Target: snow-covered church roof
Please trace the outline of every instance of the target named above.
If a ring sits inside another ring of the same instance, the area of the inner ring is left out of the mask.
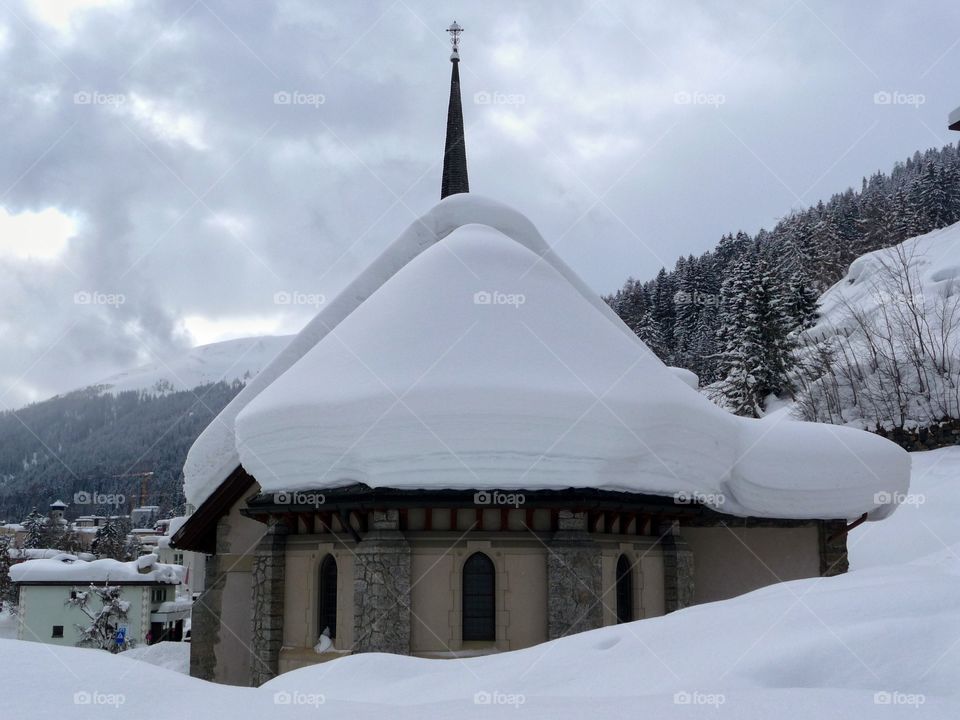
[[[868,511],[872,519],[887,516],[908,486],[909,456],[892,443],[866,432],[831,426],[737,418],[716,407],[661,362],[548,247],[531,223],[517,212],[474,195],[449,196],[413,225],[292,341],[290,345],[227,406],[191,448],[185,467],[187,501],[198,506],[240,462],[266,492],[355,485],[408,489],[545,489],[590,488],[653,494],[691,496],[730,514],[793,518],[852,518]]]

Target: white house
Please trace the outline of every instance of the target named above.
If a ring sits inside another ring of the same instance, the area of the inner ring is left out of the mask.
[[[74,555],[62,553],[51,558],[28,560],[11,567],[10,577],[19,586],[19,614],[18,639],[73,646],[81,639],[80,626],[87,625],[88,619],[80,610],[67,604],[73,593],[84,590],[91,584],[120,586],[122,599],[129,603],[125,628],[126,640],[135,644],[148,644],[162,639],[179,640],[182,636],[184,622],[190,615],[190,602],[186,599],[178,599],[176,589],[182,583],[183,567],[159,563],[156,555],[145,555],[131,562],[104,559],[87,562]]]

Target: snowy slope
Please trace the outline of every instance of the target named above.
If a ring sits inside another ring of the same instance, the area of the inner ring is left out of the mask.
[[[913,564],[867,570],[833,578],[802,580],[764,589],[731,600],[694,607],[659,618],[584,633],[520,651],[464,660],[430,660],[380,654],[355,655],[285,674],[257,689],[213,685],[120,655],[0,639],[0,704],[6,717],[60,717],[162,720],[178,717],[229,717],[233,719],[345,717],[363,718],[611,718],[636,714],[673,720],[681,718],[751,719],[956,718],[960,712],[960,562],[940,556]]]
[[[960,476],[960,445],[930,451],[910,453],[912,470],[910,491],[894,515],[882,523],[873,523],[857,529],[850,537],[849,548],[851,567],[857,569],[901,563],[952,547],[960,547]]]
[[[821,317],[815,326],[803,334],[806,346],[802,352],[810,367],[817,368],[802,382],[797,407],[804,418],[868,428],[926,428],[960,414],[960,223],[907,240],[896,246],[865,254],[852,263],[846,276],[820,297]],[[821,348],[831,352],[834,372],[824,374],[820,368]]]
[[[154,392],[189,390],[201,385],[220,381],[231,382],[235,380],[248,381],[270,362],[290,340],[292,336],[261,336],[232,340],[194,347],[180,356],[160,360],[107,377],[94,385],[107,386],[107,390],[114,393],[131,390],[140,390]]]
[[[878,312],[883,305],[902,300],[889,292],[883,279],[885,264],[889,264],[893,256],[890,249],[882,249],[864,255],[853,261],[845,277],[824,293],[819,300],[821,317],[812,333],[846,327],[849,307],[871,314]],[[911,272],[920,282],[912,288],[915,298],[930,306],[941,293],[955,293],[960,275],[960,222],[950,226],[908,239],[898,246],[907,260]]]

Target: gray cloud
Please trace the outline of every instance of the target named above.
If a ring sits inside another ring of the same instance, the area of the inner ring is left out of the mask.
[[[54,207],[77,218],[77,232],[59,258],[41,262],[0,255],[0,394],[0,406],[16,406],[187,346],[184,317],[218,320],[277,317],[286,331],[307,320],[308,308],[278,308],[271,300],[278,288],[333,294],[438,196],[449,64],[443,27],[455,16],[465,27],[462,69],[472,189],[509,202],[528,214],[565,259],[599,292],[610,292],[629,274],[646,278],[682,254],[704,252],[726,231],[770,226],[793,207],[815,202],[923,147],[950,142],[944,115],[959,102],[950,73],[960,55],[955,35],[960,8],[943,1],[904,10],[899,3],[754,2],[725,12],[713,3],[555,2],[430,3],[425,0],[386,2],[125,2],[76,12],[66,32],[42,21],[24,0],[0,8],[0,206],[10,213]],[[875,104],[878,91],[922,94],[922,105]],[[123,295],[122,305],[76,304],[77,291]],[[276,104],[276,93],[322,94],[323,104]],[[77,105],[75,94],[88,92],[96,101]]]

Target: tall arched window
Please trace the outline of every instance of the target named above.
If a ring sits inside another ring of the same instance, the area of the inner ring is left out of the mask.
[[[626,555],[620,555],[616,569],[616,614],[618,623],[633,622],[633,592],[632,567]]]
[[[319,571],[318,596],[318,625],[317,632],[318,636],[323,633],[324,629],[329,628],[329,637],[336,638],[337,612],[337,564],[333,555],[328,554],[321,563]]]
[[[462,574],[462,641],[495,641],[496,635],[495,566],[487,555],[479,552],[470,556],[464,564]]]

